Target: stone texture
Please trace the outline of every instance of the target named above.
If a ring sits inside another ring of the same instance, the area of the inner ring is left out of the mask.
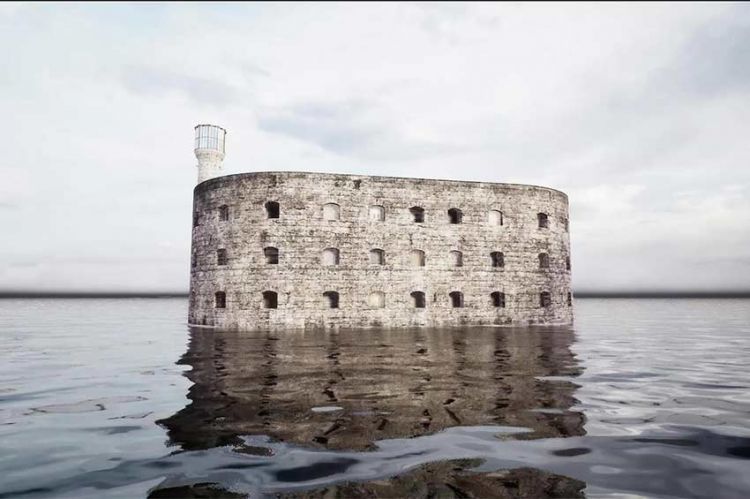
[[[568,203],[566,194],[552,189],[524,185],[291,172],[261,172],[217,177],[197,185],[194,192],[194,217],[189,322],[232,329],[291,327],[339,327],[570,324],[574,315],[568,301],[570,274],[565,262],[569,256]],[[323,265],[323,251],[328,248],[339,249],[339,265]],[[263,291],[278,292],[278,309],[263,307]],[[264,206],[268,200],[280,203],[280,218],[269,219]],[[424,291],[427,305],[422,310],[413,307],[412,291]],[[279,264],[266,264],[265,247],[278,247]],[[448,294],[456,290],[463,293],[464,308],[453,308]],[[462,210],[462,224],[449,224],[448,211],[451,207]],[[505,308],[494,308],[490,295],[496,291],[505,293]],[[371,294],[380,292],[385,294],[385,307],[372,309]],[[504,252],[504,268],[493,268],[490,252]],[[331,309],[323,292],[339,292],[339,308]],[[423,267],[413,265],[412,250],[424,250],[426,263]],[[385,251],[385,265],[370,262],[373,248]],[[415,223],[410,208],[416,206],[424,208],[424,223]],[[215,308],[215,292],[226,292],[226,309]],[[339,205],[339,220],[325,220],[332,210],[323,206],[332,203]],[[226,249],[227,265],[216,265],[218,249]],[[551,305],[540,307],[540,292],[550,292]],[[548,228],[539,228],[537,213],[548,214]],[[451,251],[461,251],[463,267],[455,267]],[[540,269],[539,253],[549,254],[549,268]],[[493,225],[489,221],[498,217],[491,210],[502,211],[503,226]],[[228,206],[229,220],[220,221],[220,206]],[[372,206],[383,206],[385,219],[380,221],[380,211]]]

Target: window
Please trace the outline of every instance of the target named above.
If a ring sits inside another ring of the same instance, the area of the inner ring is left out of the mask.
[[[193,213],[193,227],[197,227],[199,224],[199,214],[197,211]]]
[[[195,268],[197,265],[197,255],[196,253],[192,253],[191,258],[191,268]]]
[[[564,220],[564,230],[567,232],[569,232],[569,220],[570,219],[566,218]]]
[[[327,291],[323,293],[324,300],[328,306],[328,308],[335,309],[339,308],[339,293],[335,291]]]
[[[385,207],[377,205],[374,205],[369,207],[369,219],[372,221],[385,221]]]
[[[276,309],[278,306],[278,296],[276,292],[272,291],[265,291],[262,293],[263,301],[263,308]]]
[[[380,249],[371,249],[370,252],[370,259],[369,257],[370,264],[381,265],[385,265],[385,254],[384,250]]]
[[[540,307],[546,308],[550,306],[551,304],[551,300],[550,293],[548,292],[543,292],[541,293],[540,294]]]
[[[463,294],[458,291],[454,291],[449,293],[451,304],[453,308],[463,308],[464,304],[463,298]]]
[[[280,206],[278,202],[274,201],[269,201],[265,203],[265,208],[267,215],[267,219],[278,219],[280,216]]]
[[[217,265],[227,265],[227,254],[226,249],[218,249],[217,252]]]
[[[567,304],[568,306],[572,306],[572,294],[573,293],[569,292],[567,294]]]
[[[413,222],[416,223],[424,223],[425,218],[424,217],[424,210],[423,208],[418,206],[414,206],[409,209],[410,212],[413,218]]]
[[[229,219],[229,208],[227,205],[223,205],[219,207],[218,211],[219,217],[219,221],[228,221]]]
[[[548,269],[549,267],[549,257],[547,253],[540,253],[538,256],[539,264],[539,268],[542,269]]]
[[[458,267],[462,267],[463,265],[463,256],[461,252],[459,251],[455,251],[455,250],[450,252],[450,257],[452,266]]]
[[[368,303],[369,307],[374,308],[384,308],[385,304],[385,294],[382,292],[371,292],[368,297]]]
[[[279,250],[274,247],[267,247],[263,249],[265,258],[266,264],[278,264],[279,260]]]
[[[504,268],[504,254],[501,252],[491,252],[490,254],[492,267],[497,268]]]
[[[565,260],[566,264],[566,270],[571,270],[571,261],[569,256],[566,256]]]
[[[498,226],[503,226],[503,213],[498,210],[490,210],[488,213],[488,221],[489,225]]]
[[[325,248],[322,253],[322,264],[326,266],[339,265],[339,250],[336,248]]]
[[[415,291],[410,294],[412,299],[414,308],[425,308],[426,304],[425,297],[425,293],[420,291]]]
[[[456,208],[452,208],[448,210],[449,223],[452,224],[461,224],[462,222],[462,211]]]
[[[549,224],[548,215],[544,213],[538,213],[537,218],[538,216],[538,227],[541,228],[548,228]]]
[[[333,221],[340,219],[340,205],[333,203],[329,203],[324,205],[322,211],[324,220]]]
[[[225,292],[220,291],[215,293],[215,308],[226,308],[226,296]]]
[[[412,266],[425,266],[425,255],[424,251],[420,250],[412,250],[410,256]]]
[[[492,305],[497,308],[505,308],[505,294],[501,292],[492,292],[490,296],[491,298]]]

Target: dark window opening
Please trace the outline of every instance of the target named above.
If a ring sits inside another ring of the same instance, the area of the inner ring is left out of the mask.
[[[463,265],[463,256],[461,252],[459,251],[451,251],[450,253],[452,265],[456,267],[462,267]]]
[[[539,268],[544,269],[548,269],[549,267],[549,257],[547,253],[541,253],[538,255],[539,263]]]
[[[464,304],[463,296],[462,292],[454,291],[449,293],[450,301],[451,299],[451,304],[453,308],[463,308]]]
[[[226,249],[218,249],[217,252],[217,265],[227,265],[227,253]]]
[[[571,262],[570,257],[566,257],[566,270],[571,270]]]
[[[195,268],[197,265],[197,255],[194,253],[193,252],[191,259],[191,268]]]
[[[411,207],[409,210],[413,217],[413,222],[416,223],[424,223],[424,209],[420,207],[416,206],[415,207]]]
[[[274,247],[267,247],[263,249],[266,262],[266,264],[278,264],[279,260],[279,250]]]
[[[228,221],[229,219],[229,207],[226,205],[221,205],[218,210],[219,216],[219,220],[222,221]]]
[[[544,308],[549,307],[551,304],[551,300],[550,293],[548,292],[543,292],[541,293],[540,294],[540,306]]]
[[[215,308],[226,308],[226,296],[225,292],[216,292],[215,295]]]
[[[334,309],[339,308],[339,293],[334,291],[327,291],[323,293],[324,298],[325,298],[329,308]]]
[[[497,308],[505,308],[505,294],[501,292],[492,292],[491,295],[492,305]]]
[[[276,309],[278,306],[278,296],[276,292],[270,291],[265,291],[262,293],[263,301],[263,307],[266,308]]]
[[[193,227],[197,227],[199,224],[199,218],[200,220],[199,214],[198,212],[194,212],[193,215]]]
[[[504,254],[501,252],[491,252],[490,254],[492,267],[499,268],[504,268]]]
[[[541,228],[548,228],[549,224],[549,222],[548,215],[544,213],[538,213],[537,218],[538,216],[538,227]]]
[[[370,252],[370,264],[381,265],[385,265],[385,254],[384,250],[380,249],[372,249]]]
[[[267,214],[267,218],[272,219],[278,219],[280,216],[280,206],[278,202],[274,201],[269,201],[265,203],[265,209]]]
[[[572,306],[572,293],[568,292],[567,295],[567,304],[568,306]]]
[[[452,208],[448,210],[448,212],[449,220],[450,224],[461,224],[462,222],[462,211],[456,208]]]
[[[564,230],[567,232],[569,232],[569,220],[570,219],[566,218],[564,220]]]
[[[426,304],[425,296],[424,292],[419,291],[415,291],[410,294],[412,298],[414,308],[425,308]]]

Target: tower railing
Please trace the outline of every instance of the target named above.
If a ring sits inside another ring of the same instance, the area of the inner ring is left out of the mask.
[[[224,155],[225,152],[225,144],[226,130],[223,128],[215,125],[205,124],[201,124],[196,126],[195,127],[195,150],[205,150],[205,149],[217,151]]]

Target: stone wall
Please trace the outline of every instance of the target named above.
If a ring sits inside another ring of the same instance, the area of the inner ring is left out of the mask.
[[[287,327],[401,327],[405,326],[571,324],[568,215],[567,195],[551,189],[524,185],[291,172],[263,172],[218,177],[197,185],[194,192],[194,224],[192,238],[190,323],[240,329]],[[325,265],[323,253],[326,248],[338,249],[338,265]],[[278,248],[278,264],[268,264],[264,248]],[[415,308],[411,292],[424,292],[426,308]],[[267,201],[279,202],[279,218],[268,218]],[[461,223],[450,224],[448,209],[461,209]],[[462,292],[464,307],[454,308],[450,292]],[[424,223],[415,223],[411,207],[424,208]],[[425,252],[425,266],[418,266],[413,259],[413,249]],[[490,252],[503,252],[503,267],[493,266]],[[338,292],[338,308],[331,308],[325,292]],[[490,295],[494,292],[504,293],[504,307],[497,307]],[[265,308],[273,302],[263,292],[276,292],[277,308]],[[540,268],[540,252],[548,254],[549,268]],[[225,293],[225,308],[217,308],[217,292]],[[548,215],[548,227],[540,228],[538,213]],[[225,250],[226,264],[218,265],[217,250]],[[384,264],[370,252],[374,249],[384,250]],[[549,292],[550,304],[542,307],[540,293]],[[385,299],[383,308],[376,308],[375,292]],[[329,204],[338,204],[339,220],[325,220],[337,211]],[[462,266],[455,267],[456,251],[461,252]],[[502,213],[502,226],[497,213],[490,214],[491,209]]]

